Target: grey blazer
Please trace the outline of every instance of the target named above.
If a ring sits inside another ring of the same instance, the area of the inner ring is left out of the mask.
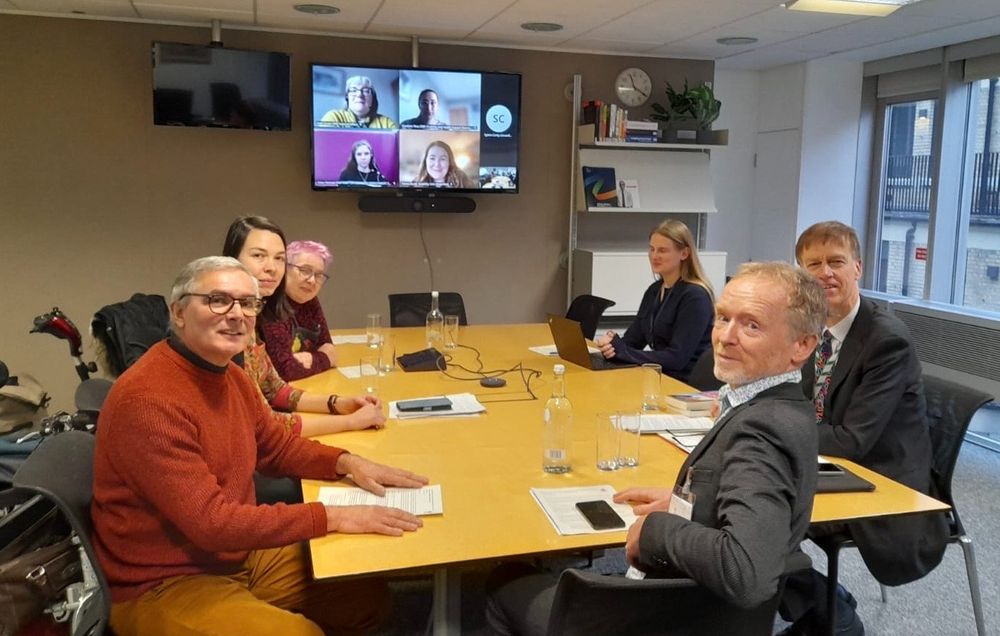
[[[774,596],[788,556],[798,551],[809,524],[817,476],[817,441],[814,409],[795,384],[783,384],[767,390],[726,414],[687,458],[679,473],[676,486],[682,486],[690,468],[692,491],[696,496],[691,521],[665,512],[651,513],[644,522],[639,542],[640,568],[652,576],[688,576],[721,598],[741,607],[755,607]]]
[[[921,375],[921,366],[911,345],[907,328],[899,319],[881,310],[870,300],[862,298],[860,308],[840,350],[825,403],[824,419],[819,426],[819,452],[848,459],[924,493],[930,492],[931,447]],[[946,545],[947,530],[943,515],[920,515],[848,524],[849,528],[870,571],[882,584],[897,585],[922,577],[940,562]],[[803,368],[803,393],[811,400],[815,379],[815,363],[811,358]]]

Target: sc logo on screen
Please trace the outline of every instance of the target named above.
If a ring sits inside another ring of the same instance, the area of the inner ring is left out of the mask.
[[[512,115],[509,109],[505,105],[497,104],[490,107],[486,114],[486,124],[489,129],[496,133],[502,133],[508,130],[512,124]]]

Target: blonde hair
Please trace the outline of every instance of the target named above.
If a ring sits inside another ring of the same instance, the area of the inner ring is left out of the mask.
[[[686,224],[674,219],[666,219],[650,232],[650,239],[655,233],[671,240],[680,249],[689,248],[689,257],[681,261],[680,270],[680,278],[686,282],[701,286],[707,291],[714,302],[714,291],[705,274],[699,258],[692,234]]]

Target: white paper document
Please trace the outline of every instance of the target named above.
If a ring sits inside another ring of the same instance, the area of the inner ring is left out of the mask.
[[[682,450],[689,453],[701,442],[705,435],[701,433],[677,433],[661,432],[656,434],[677,446]]]
[[[348,335],[335,335],[331,336],[331,340],[334,345],[351,344],[367,344],[367,338],[366,334],[350,334]]]
[[[398,508],[415,515],[428,515],[443,514],[443,505],[441,485],[427,485],[420,488],[386,488],[386,496],[380,497],[359,487],[321,487],[318,498],[321,503],[328,506],[345,506],[368,505]]]
[[[553,357],[558,357],[558,352],[554,343],[550,345],[545,345],[529,347],[528,349],[533,352],[544,356]],[[591,353],[599,353],[600,349],[588,345],[588,351]]]
[[[699,416],[695,417],[682,415],[659,413],[645,413],[640,416],[641,433],[655,433],[660,432],[683,433],[706,432],[714,426],[714,420],[708,417]],[[626,416],[625,420],[630,417],[634,419],[635,416]],[[634,430],[632,425],[629,429]]]
[[[604,532],[619,532],[625,530],[635,522],[636,517],[629,504],[618,504],[611,501],[615,490],[611,485],[597,485],[599,486],[559,488],[530,488],[531,494],[560,535],[596,534]],[[576,507],[577,502],[591,501],[602,500],[607,502],[625,522],[625,528],[609,530],[594,530],[584,516]]]
[[[362,365],[356,364],[340,366],[336,368],[346,377],[350,379],[356,379],[362,377],[362,366],[365,376],[375,375],[377,372],[373,366],[369,364]]]
[[[486,407],[471,393],[460,393],[441,396],[425,396],[421,398],[408,398],[412,399],[419,399],[441,397],[446,397],[452,402],[452,409],[433,411],[400,412],[396,401],[390,401],[389,406],[389,418],[396,419],[418,419],[463,416],[474,416],[486,411]]]

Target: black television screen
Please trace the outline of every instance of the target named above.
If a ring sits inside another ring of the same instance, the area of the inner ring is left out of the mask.
[[[154,109],[154,123],[158,125],[187,126],[203,126],[273,130],[291,130],[290,92],[290,56],[284,53],[245,50],[162,42],[154,42],[152,48]]]
[[[388,190],[414,192],[442,189],[463,192],[518,192],[520,75],[469,71],[385,68],[316,64],[311,65],[312,86],[312,188],[319,190]]]

